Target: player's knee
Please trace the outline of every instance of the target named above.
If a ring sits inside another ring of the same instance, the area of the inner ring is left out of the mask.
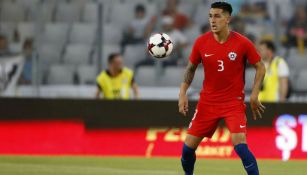
[[[246,134],[244,133],[233,133],[231,137],[232,139],[232,144],[235,146],[239,144],[246,143]]]
[[[185,145],[186,145],[190,148],[195,149],[197,148],[202,139],[203,138],[196,137],[192,135],[188,134],[186,137],[185,141]]]

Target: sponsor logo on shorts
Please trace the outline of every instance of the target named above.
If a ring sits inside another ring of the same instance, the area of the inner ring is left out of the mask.
[[[244,125],[240,125],[240,128],[245,128],[247,126]]]

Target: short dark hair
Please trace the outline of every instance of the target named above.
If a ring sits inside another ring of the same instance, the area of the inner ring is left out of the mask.
[[[222,9],[222,10],[227,12],[231,15],[233,10],[231,4],[230,4],[226,2],[218,1],[219,2],[215,2],[211,4],[211,8],[217,8]]]
[[[135,12],[146,12],[145,6],[142,4],[137,4],[135,7]]]
[[[262,40],[261,42],[260,40],[260,45],[264,45],[270,50],[273,52],[277,51],[276,50],[276,48],[273,42],[269,40]]]
[[[109,64],[112,63],[115,58],[121,55],[120,53],[111,53],[108,58],[108,62]]]

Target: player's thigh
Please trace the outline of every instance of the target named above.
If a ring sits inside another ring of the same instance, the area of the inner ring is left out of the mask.
[[[246,143],[246,133],[247,121],[246,117],[245,112],[234,112],[232,113],[231,113],[224,118],[226,125],[228,128],[231,134],[232,141],[233,145],[236,145],[242,143]]]
[[[215,131],[219,122],[220,118],[216,117],[216,115],[213,115],[209,114],[208,116],[207,110],[199,109],[195,113],[193,118],[189,126],[188,130],[187,134],[188,132],[187,142],[190,143],[194,143],[190,145],[196,146],[194,145],[197,145],[198,147],[199,142],[205,137],[211,138]]]

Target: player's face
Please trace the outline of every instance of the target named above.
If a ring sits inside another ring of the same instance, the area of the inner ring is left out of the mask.
[[[261,56],[264,60],[268,60],[269,58],[269,52],[270,52],[268,48],[267,48],[265,44],[260,44],[259,47],[259,49],[258,49]]]
[[[230,15],[227,13],[222,10],[224,9],[215,8],[211,8],[209,14],[209,19],[211,30],[214,33],[218,33],[223,30],[227,27],[230,21]]]
[[[120,71],[122,69],[123,65],[122,57],[121,56],[117,56],[112,62],[110,65],[112,69],[116,71]]]

